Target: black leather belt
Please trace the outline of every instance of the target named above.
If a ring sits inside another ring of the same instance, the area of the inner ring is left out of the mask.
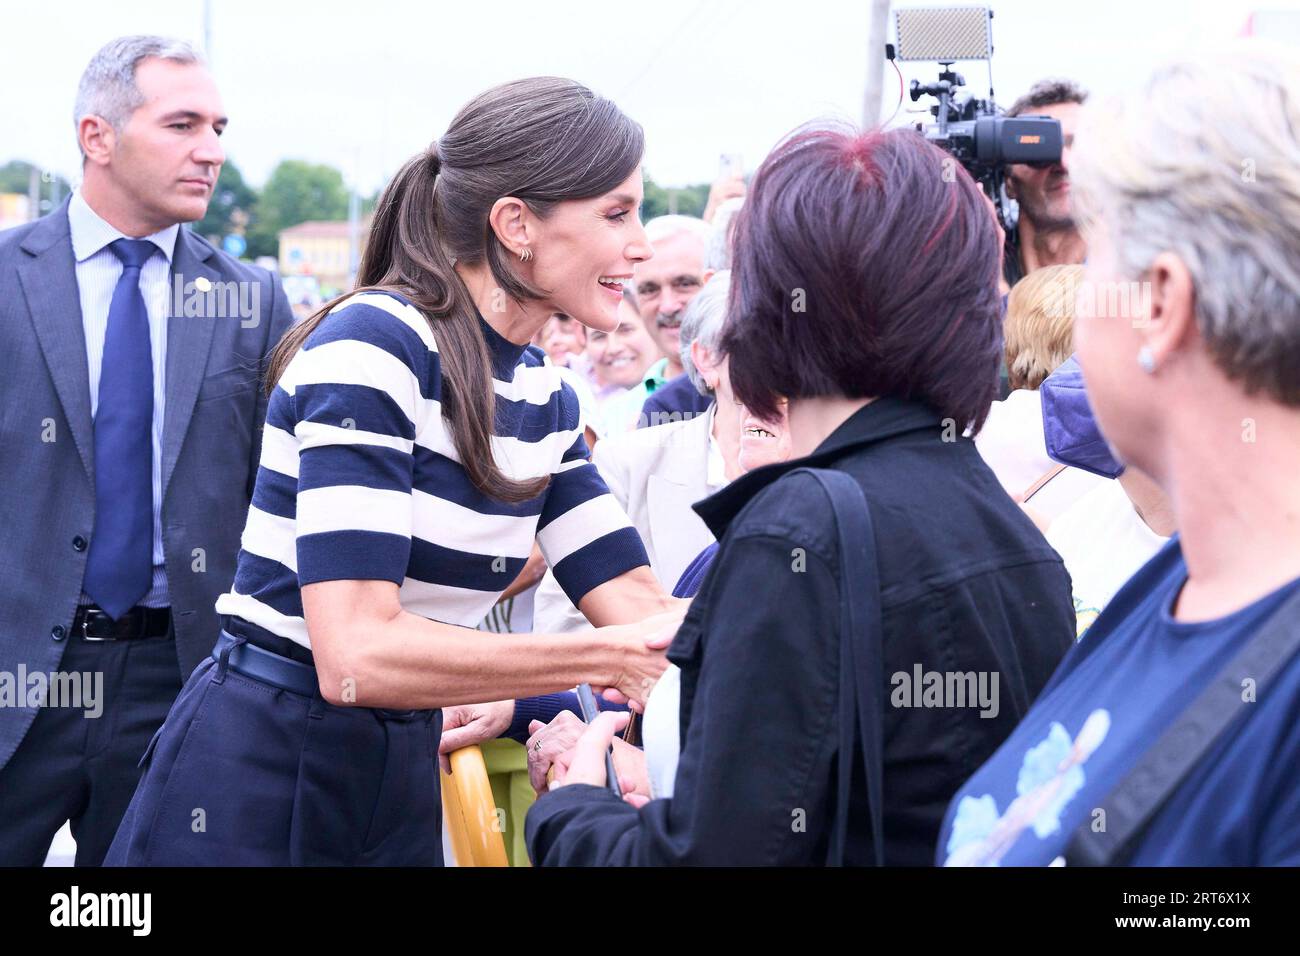
[[[84,605],[78,607],[74,617],[72,633],[83,640],[93,642],[129,640],[164,637],[171,635],[172,622],[171,609],[167,607],[160,608],[134,607],[115,620],[96,605]]]

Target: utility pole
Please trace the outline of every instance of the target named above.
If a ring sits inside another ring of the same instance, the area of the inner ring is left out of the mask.
[[[212,0],[203,0],[203,39],[204,55],[207,61],[209,71],[215,73],[212,38]]]
[[[879,124],[883,91],[884,51],[891,0],[870,0],[870,21],[867,39],[867,69],[862,112],[862,128],[869,129]]]
[[[348,260],[348,288],[354,287],[359,269],[360,251],[360,198],[358,189],[361,161],[361,149],[359,145],[354,152],[354,162],[348,206],[348,237],[349,241]]]
[[[30,168],[29,173],[28,196],[28,215],[29,221],[33,221],[41,217],[40,201],[41,197],[41,171],[33,164]]]

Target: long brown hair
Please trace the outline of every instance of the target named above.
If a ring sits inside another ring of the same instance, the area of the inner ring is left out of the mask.
[[[270,355],[266,387],[269,395],[293,357],[332,308],[363,290],[401,293],[423,313],[435,334],[443,378],[442,409],[461,463],[474,485],[487,496],[510,503],[534,498],[546,488],[548,476],[522,481],[511,480],[498,468],[490,445],[496,409],[489,352],[476,305],[453,265],[487,263],[499,288],[517,302],[542,299],[547,293],[531,286],[514,270],[488,219],[493,204],[504,195],[519,198],[538,216],[545,217],[558,202],[601,196],[627,179],[642,160],[643,130],[610,102],[570,79],[542,77],[515,81],[487,90],[461,109],[442,138],[404,165],[380,196],[353,290],[328,303],[285,335]]]

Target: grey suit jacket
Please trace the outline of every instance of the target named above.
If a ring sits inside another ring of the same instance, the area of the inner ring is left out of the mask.
[[[0,545],[0,668],[13,673],[24,664],[28,673],[57,671],[70,635],[89,551],[74,547],[74,538],[91,538],[95,517],[93,438],[86,348],[66,204],[37,222],[0,233]],[[220,627],[213,603],[230,587],[256,473],[266,404],[259,386],[268,352],[294,322],[284,292],[272,273],[237,262],[185,228],[179,230],[173,257],[172,280],[252,283],[260,287],[260,313],[253,318],[173,315],[168,319],[161,511],[168,587],[175,624],[179,674],[183,680],[213,647]],[[0,769],[9,761],[34,719],[35,707],[0,707]]]

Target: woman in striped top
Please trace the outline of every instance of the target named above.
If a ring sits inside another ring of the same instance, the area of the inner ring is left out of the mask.
[[[437,864],[442,861],[436,753],[446,707],[480,736],[494,736],[537,711],[519,698],[555,693],[583,682],[614,689],[639,705],[665,665],[661,648],[681,615],[650,573],[642,542],[588,460],[577,396],[528,342],[553,312],[564,311],[595,329],[611,329],[632,264],[651,255],[640,222],[642,131],[616,107],[573,82],[542,77],[496,87],[463,107],[442,139],[401,169],[379,202],[355,291],[288,333],[270,360],[272,385],[256,482],[232,590],[217,602],[226,626],[211,658],[196,669],[141,762],[147,768],[107,859],[119,864]],[[597,629],[573,635],[491,635],[472,630],[521,569],[535,539],[565,590]]]

